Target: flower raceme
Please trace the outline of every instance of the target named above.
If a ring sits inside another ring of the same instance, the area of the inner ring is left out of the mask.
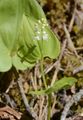
[[[46,25],[47,27],[48,25],[45,19],[43,17],[40,21],[39,19],[38,21],[35,25],[35,40],[48,40],[48,34],[45,29]]]

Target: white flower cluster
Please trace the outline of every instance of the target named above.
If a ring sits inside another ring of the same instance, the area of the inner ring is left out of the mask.
[[[45,19],[43,17],[40,21],[39,19],[38,21],[35,25],[35,40],[48,40],[48,33],[46,31],[45,27],[49,25],[47,24]]]

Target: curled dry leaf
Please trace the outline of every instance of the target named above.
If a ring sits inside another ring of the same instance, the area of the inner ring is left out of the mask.
[[[20,120],[21,116],[21,113],[18,112],[8,106],[7,106],[0,108],[0,119],[3,119],[1,120],[5,119],[6,120],[6,119],[13,120]]]

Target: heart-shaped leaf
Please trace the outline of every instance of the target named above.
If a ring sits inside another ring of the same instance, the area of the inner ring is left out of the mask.
[[[23,19],[23,21],[19,37],[20,37],[19,39],[19,43],[21,47],[23,45],[27,47],[23,47],[20,51],[20,53],[21,51],[23,56],[22,56],[24,59],[23,55],[24,57],[23,53],[27,54],[25,55],[25,59],[29,62],[30,60],[30,63],[36,62],[36,61],[41,59],[42,57],[57,58],[58,54],[59,56],[60,50],[60,45],[59,41],[52,31],[50,30],[49,26],[45,25],[48,23],[44,22],[46,23],[43,23],[41,18],[41,22],[39,19],[39,21],[30,17],[28,17],[24,16]],[[35,46],[35,47],[32,51],[33,46]],[[31,48],[31,53],[29,50],[30,50]],[[45,18],[44,20],[46,21]],[[29,55],[28,52],[28,51],[29,51]],[[39,22],[41,23],[38,23]]]

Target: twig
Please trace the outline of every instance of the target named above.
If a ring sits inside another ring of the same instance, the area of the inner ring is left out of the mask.
[[[81,98],[83,95],[83,90],[82,88],[79,92],[72,96],[72,98],[70,98],[68,102],[66,104],[62,113],[61,118],[60,120],[66,120],[66,117],[68,112],[70,108],[73,104],[78,102]]]
[[[56,96],[54,96],[54,100],[51,110],[52,108],[51,112],[52,110],[52,115],[53,115],[55,111],[54,111],[57,100],[56,102]]]
[[[76,0],[75,1],[75,3],[73,12],[71,20],[69,26],[69,32],[73,31],[72,30],[75,19],[76,9],[77,4]]]
[[[72,30],[75,18],[75,8],[74,11],[69,25],[69,32],[71,32],[71,30]]]
[[[8,93],[11,88],[12,88],[15,83],[14,80],[11,80],[10,84],[6,91],[4,92],[7,93]]]
[[[40,103],[39,108],[40,106],[39,115],[39,120],[42,120],[42,115],[44,103],[45,101],[44,102],[44,97],[41,96]]]
[[[72,41],[68,30],[65,24],[64,23],[64,27],[63,25],[64,29],[68,42],[68,46],[70,50],[74,52],[77,57],[79,58],[76,50]]]
[[[28,101],[25,95],[22,83],[22,79],[21,76],[19,77],[17,83],[18,81],[18,84],[22,98],[27,111],[28,111],[28,112],[34,119],[36,116],[34,112],[33,114],[28,103]]]
[[[8,94],[4,93],[3,94],[7,102],[7,104],[8,104],[13,108],[17,107],[16,106],[16,104],[14,100],[10,98],[10,96]]]
[[[39,71],[39,69],[38,71],[39,67],[38,63],[35,67],[34,72],[34,83],[35,87],[34,85],[35,89],[36,91],[37,89],[37,79]]]
[[[71,37],[67,28],[65,24],[64,25],[64,29],[68,42],[68,47],[71,51],[75,53],[76,57],[78,58],[81,64],[83,63],[80,59],[75,47],[74,46],[73,41],[72,43]]]
[[[76,50],[81,51],[79,50],[83,50],[83,47],[77,47]]]
[[[45,107],[43,109],[42,118],[46,120],[47,120],[47,105],[42,107]]]
[[[56,63],[50,64],[50,66],[44,70],[44,73],[45,75],[49,73],[52,69],[57,67],[58,61],[54,62]],[[41,73],[38,77],[40,79],[42,77]],[[63,70],[60,68],[59,68],[59,69]]]
[[[44,70],[45,74],[49,73],[53,68],[57,66],[57,60],[56,62],[52,64],[51,63],[49,67]]]
[[[83,71],[83,65],[79,67],[75,69],[74,68],[73,74],[75,74],[81,71]]]
[[[33,89],[36,90],[36,86],[34,80],[33,73],[31,71],[30,80],[32,84]]]

